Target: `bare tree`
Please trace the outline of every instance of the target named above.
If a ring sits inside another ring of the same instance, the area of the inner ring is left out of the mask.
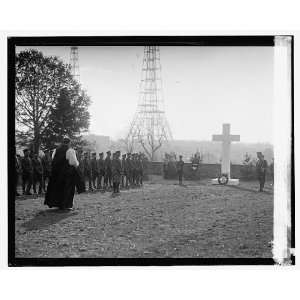
[[[148,133],[146,137],[146,139],[140,138],[139,137],[139,142],[143,148],[148,157],[150,161],[154,161],[155,156],[155,152],[162,146],[163,138],[162,134],[157,140],[155,139],[153,134],[149,133]]]

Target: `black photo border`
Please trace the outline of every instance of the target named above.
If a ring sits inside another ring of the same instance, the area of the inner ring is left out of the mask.
[[[221,35],[219,36],[46,36],[30,36],[8,37],[7,41],[8,59],[8,80],[7,84],[8,100],[8,110],[7,114],[8,118],[8,134],[7,138],[8,144],[8,249],[8,265],[11,266],[121,266],[149,266],[196,265],[273,265],[276,264],[272,258],[15,258],[15,191],[14,189],[15,177],[15,66],[16,46],[109,46],[144,46],[148,45],[169,46],[266,46],[274,47],[274,35],[247,35],[236,36],[232,35],[228,36]],[[292,47],[291,64],[292,68],[291,81],[292,114],[291,149],[291,222],[292,227],[291,238],[291,248],[295,248],[295,195],[294,164],[294,35],[287,35],[292,37]],[[291,258],[292,264],[295,264],[295,258],[292,254]]]

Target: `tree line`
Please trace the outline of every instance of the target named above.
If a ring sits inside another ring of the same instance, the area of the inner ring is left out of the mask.
[[[85,146],[86,142],[82,138],[82,133],[86,132],[89,128],[90,116],[88,108],[91,103],[90,98],[73,77],[71,73],[71,67],[56,56],[45,56],[42,52],[32,49],[19,52],[16,56],[15,67],[16,71],[15,84],[15,93],[16,145],[23,147],[29,147],[34,153],[38,153],[39,150],[54,149],[61,140],[63,136],[68,135],[74,142],[75,147]]]

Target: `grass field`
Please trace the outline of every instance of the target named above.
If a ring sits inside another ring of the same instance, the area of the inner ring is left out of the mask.
[[[108,193],[95,193],[76,195],[74,202],[75,211],[69,212],[60,212],[43,206],[43,198],[20,198],[16,200],[16,257],[172,257],[233,258],[272,257],[270,243],[273,237],[273,192],[267,183],[266,192],[262,193],[257,192],[257,182],[242,182],[238,187],[218,186],[211,186],[208,180],[197,182],[185,182],[186,186],[182,187],[177,185],[176,181],[167,181],[154,176],[143,188],[122,191],[120,196],[114,198]]]

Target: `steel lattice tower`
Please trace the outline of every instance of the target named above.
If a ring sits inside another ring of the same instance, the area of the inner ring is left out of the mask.
[[[80,78],[79,65],[78,48],[77,46],[72,46],[71,48],[70,57],[71,73],[76,81],[79,83],[80,83]]]
[[[155,151],[160,148],[162,144],[172,140],[172,136],[170,128],[165,115],[161,73],[160,51],[158,46],[144,46],[144,53],[142,71],[142,76],[140,84],[139,101],[137,111],[131,124],[129,132],[126,139],[128,143],[132,145],[136,142],[140,143],[150,159],[153,160]]]

